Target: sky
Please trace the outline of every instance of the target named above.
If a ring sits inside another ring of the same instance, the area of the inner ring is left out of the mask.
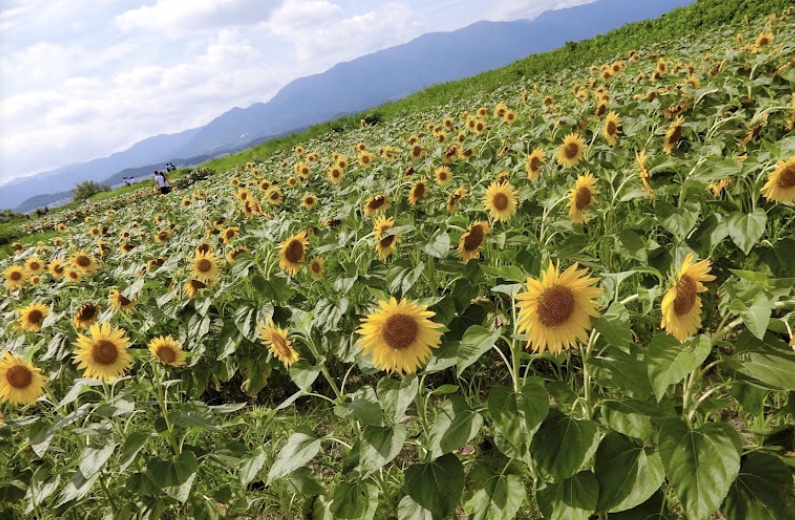
[[[144,138],[200,127],[230,109],[267,101],[293,79],[327,70],[334,65],[382,49],[405,43],[424,33],[455,30],[481,20],[504,21],[535,18],[543,11],[588,3],[592,0],[103,0],[0,0],[0,185],[15,178],[105,156],[126,149]]]

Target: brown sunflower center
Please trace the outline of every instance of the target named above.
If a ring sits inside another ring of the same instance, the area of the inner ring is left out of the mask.
[[[507,209],[509,204],[509,200],[507,195],[503,193],[498,193],[493,197],[492,202],[493,206],[498,210],[503,211]]]
[[[285,257],[289,262],[294,263],[298,263],[302,260],[304,253],[304,247],[300,240],[291,240],[287,247],[285,251]]]
[[[670,134],[670,136],[668,140],[669,143],[674,144],[678,142],[681,138],[682,132],[682,127],[678,125],[674,126]]]
[[[617,131],[616,123],[612,121],[608,121],[606,129],[607,130],[607,134],[611,136],[616,135]]]
[[[386,199],[382,196],[376,196],[369,204],[369,209],[374,210],[376,210],[382,207]]]
[[[540,295],[538,303],[538,312],[541,323],[546,327],[554,327],[566,323],[573,313],[575,309],[575,298],[573,292],[567,287],[556,285],[547,289]]]
[[[41,269],[41,265],[37,262],[31,262],[29,265],[29,269],[32,271],[37,271]]]
[[[92,359],[94,362],[100,365],[113,365],[119,356],[119,353],[115,343],[106,339],[100,339],[94,343],[91,353]]]
[[[413,317],[403,314],[395,314],[387,319],[382,328],[382,337],[389,347],[397,350],[401,350],[407,348],[416,339],[418,331],[417,323]]]
[[[379,245],[383,248],[389,248],[394,243],[395,239],[395,235],[391,235],[384,238],[379,241]]]
[[[426,188],[424,184],[423,183],[419,183],[415,185],[414,190],[414,194],[415,198],[417,198],[422,197],[425,193]]]
[[[207,285],[197,280],[191,280],[189,283],[191,287],[193,290],[197,290],[202,289],[207,287]]]
[[[233,238],[235,235],[235,231],[233,230],[227,230],[225,234],[225,238],[228,240]]]
[[[25,389],[31,384],[33,377],[31,370],[24,366],[18,365],[14,365],[7,369],[6,374],[6,382],[12,387],[16,389]]]
[[[438,175],[438,179],[441,181],[443,181],[447,180],[448,176],[448,175],[446,171],[441,171],[436,175]]]
[[[282,335],[274,332],[271,336],[271,341],[274,346],[281,356],[286,357],[291,355],[291,349],[286,340]]]
[[[160,361],[167,364],[175,361],[177,356],[176,353],[172,347],[165,345],[158,348],[156,355]]]
[[[313,262],[310,267],[312,272],[316,273],[317,274],[321,272],[322,270],[322,266],[320,262]]]
[[[481,225],[477,225],[470,228],[468,235],[464,239],[464,243],[463,243],[465,251],[473,251],[477,249],[482,244],[484,236],[484,232]]]
[[[122,295],[118,293],[118,301],[121,306],[127,306],[131,304],[131,301]]]
[[[39,324],[44,317],[44,315],[41,310],[37,309],[32,309],[27,315],[27,319],[28,323],[35,324]]]
[[[574,159],[578,154],[580,149],[579,146],[576,142],[569,142],[564,148],[564,154],[567,159]]]
[[[213,265],[211,261],[205,258],[201,258],[196,264],[197,270],[200,272],[204,273],[208,272],[212,269],[212,265]]]
[[[681,276],[679,280],[675,283],[677,294],[674,303],[674,311],[678,317],[687,314],[693,307],[696,303],[697,299],[697,282],[690,276],[686,274]]]
[[[57,274],[61,274],[64,272],[64,268],[63,265],[59,264],[55,264],[52,268],[55,273]]]
[[[280,195],[279,193],[274,191],[274,192],[271,193],[269,197],[270,199],[276,201],[280,199]]]
[[[575,205],[576,209],[581,211],[589,206],[593,198],[591,190],[587,187],[583,186],[578,189],[575,196]]]
[[[18,281],[22,279],[24,274],[20,271],[11,271],[9,275],[9,279],[12,281]]]
[[[795,187],[795,165],[787,165],[783,170],[779,176],[778,180],[778,184],[779,188],[783,189],[787,189]]]
[[[80,321],[85,321],[93,319],[96,315],[97,309],[93,304],[84,304],[79,310],[76,318]]]
[[[537,157],[535,156],[530,159],[529,166],[532,171],[536,171],[540,168],[541,164],[541,160]]]

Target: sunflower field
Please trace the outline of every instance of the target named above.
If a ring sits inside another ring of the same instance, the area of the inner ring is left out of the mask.
[[[542,77],[524,77],[490,92],[448,102],[408,117],[326,134],[221,171],[204,170],[164,197],[146,188],[54,215],[39,224],[51,235],[0,260],[0,514],[3,518],[212,519],[308,518],[321,519],[672,519],[783,520],[795,518],[795,65],[795,15],[793,8],[745,23],[634,50],[606,62]]]

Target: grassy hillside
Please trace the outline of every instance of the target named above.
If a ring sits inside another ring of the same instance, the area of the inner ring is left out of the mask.
[[[704,3],[653,22],[528,60],[470,81],[438,87],[365,115],[370,120],[345,119],[220,160],[174,178],[176,190],[164,197],[139,188],[36,223],[52,235],[1,260],[0,312],[5,317],[0,335],[0,516],[11,518],[515,518],[792,519],[795,415],[795,135],[795,14],[779,5],[771,15],[736,19],[739,3],[752,15],[771,2]]]

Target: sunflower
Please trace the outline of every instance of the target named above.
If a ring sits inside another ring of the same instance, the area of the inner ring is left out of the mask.
[[[294,173],[299,176],[304,177],[308,177],[311,172],[311,168],[307,163],[303,162],[299,162],[294,165]]]
[[[136,246],[136,244],[131,242],[126,242],[119,247],[119,248],[122,253],[122,254],[126,255],[130,253]]]
[[[651,186],[651,176],[646,161],[645,149],[638,152],[636,150],[636,159],[640,167],[639,175],[641,179],[643,189],[649,198],[655,198],[655,194]]]
[[[384,260],[391,255],[396,245],[400,240],[400,235],[390,234],[386,234],[394,227],[395,223],[394,218],[382,216],[374,223],[374,234],[376,241],[376,248],[379,258]]]
[[[517,198],[514,189],[510,183],[496,180],[487,188],[483,201],[485,208],[489,211],[490,217],[499,222],[508,220],[514,213],[517,207]]]
[[[0,361],[0,400],[15,405],[33,404],[43,393],[43,387],[47,379],[37,367],[8,351],[3,351],[3,357]]]
[[[458,250],[462,257],[464,264],[471,259],[479,257],[480,251],[484,243],[485,236],[490,232],[490,228],[487,222],[479,221],[472,225],[462,236],[458,248]]]
[[[190,261],[193,265],[191,271],[191,275],[193,278],[206,283],[215,281],[219,274],[218,262],[213,252],[206,253],[198,253]]]
[[[663,145],[663,149],[666,154],[671,154],[682,136],[682,125],[684,122],[683,116],[679,115],[671,124],[671,125],[664,135]]]
[[[160,267],[165,263],[166,259],[167,258],[161,257],[156,257],[158,258],[150,259],[147,263],[147,268],[146,266],[147,271],[153,271]]]
[[[427,183],[425,179],[422,179],[415,182],[410,189],[408,198],[409,202],[412,206],[416,205],[418,201],[422,198],[426,197],[428,192]]]
[[[591,328],[590,317],[600,317],[599,313],[596,309],[598,305],[594,300],[602,295],[602,289],[593,287],[599,280],[588,276],[586,268],[579,270],[576,262],[561,274],[557,265],[551,265],[542,274],[540,281],[531,278],[527,279],[527,291],[516,296],[517,304],[520,310],[517,322],[518,331],[527,333],[528,346],[535,352],[542,353],[546,350],[558,355],[566,348],[575,347],[577,340],[587,343],[587,331]]]
[[[544,151],[539,148],[535,148],[526,158],[525,168],[528,174],[528,178],[531,180],[536,180],[540,176],[541,168],[545,161]]]
[[[226,257],[230,264],[234,264],[238,256],[245,254],[250,254],[250,249],[244,246],[243,247],[239,247],[232,250],[227,253]]]
[[[305,148],[301,145],[297,145],[296,147],[295,145],[294,151],[296,154],[297,155],[303,155],[305,152]]]
[[[101,311],[101,307],[90,302],[87,302],[79,308],[73,319],[73,323],[76,328],[82,327],[83,328],[88,328],[97,321],[98,318]]]
[[[754,46],[757,50],[764,46],[769,44],[774,41],[774,35],[769,32],[764,32],[759,35],[755,41]]]
[[[425,157],[426,153],[425,148],[419,145],[414,145],[410,151],[409,155],[412,160],[417,161]]]
[[[92,237],[98,237],[102,235],[102,230],[98,227],[91,227],[89,231],[89,236]]]
[[[276,327],[272,319],[270,319],[268,324],[258,323],[258,336],[261,341],[268,345],[271,354],[283,363],[286,368],[289,368],[292,364],[300,359],[298,352],[296,351],[288,337],[288,330]]]
[[[315,195],[310,193],[311,194],[307,194],[302,198],[301,205],[304,209],[310,210],[315,208],[318,203],[318,199]]]
[[[131,300],[122,295],[120,291],[114,289],[110,292],[109,299],[110,303],[113,308],[120,309],[124,312],[130,313],[137,302],[135,300]]]
[[[17,242],[13,242],[12,245],[15,251],[20,252],[24,250],[24,246],[21,243]]]
[[[707,282],[715,280],[715,276],[709,274],[711,265],[709,259],[694,263],[695,257],[694,253],[689,253],[682,264],[671,287],[663,297],[661,328],[682,342],[697,332],[701,325],[701,311],[702,305],[699,293],[708,291],[702,282]]]
[[[81,274],[76,270],[70,267],[65,267],[63,275],[64,279],[72,283],[79,283],[82,279]]]
[[[373,162],[374,156],[372,153],[365,151],[360,151],[358,154],[358,161],[361,167],[368,167]]]
[[[297,274],[304,260],[307,248],[309,244],[305,230],[293,236],[281,244],[280,259],[279,265],[282,270],[286,271],[289,275],[294,276]]]
[[[435,179],[438,184],[443,186],[449,184],[452,180],[452,173],[450,169],[445,166],[440,166],[435,171]]]
[[[656,72],[658,76],[664,75],[667,70],[667,66],[665,61],[663,58],[659,58],[657,65]]]
[[[585,224],[588,219],[583,212],[587,208],[594,202],[594,195],[599,193],[596,187],[596,180],[590,172],[586,174],[578,176],[574,187],[569,193],[570,205],[569,214],[572,222],[579,224]]]
[[[67,226],[63,223],[59,223],[56,227],[57,231],[61,232],[65,232],[67,230]]]
[[[615,112],[610,112],[607,117],[603,131],[603,135],[610,146],[615,146],[618,140],[618,135],[621,131],[621,123],[619,114]]]
[[[585,139],[576,133],[572,132],[565,137],[563,142],[556,152],[556,159],[558,163],[564,167],[572,167],[577,165],[583,157],[583,153],[585,149],[586,145]]]
[[[25,263],[25,268],[29,276],[34,275],[38,275],[42,274],[46,267],[44,261],[36,257],[33,257],[28,259]]]
[[[94,274],[99,270],[100,264],[94,257],[81,250],[80,249],[68,262],[83,276],[89,276]]]
[[[20,329],[24,331],[36,332],[40,330],[43,322],[44,318],[50,314],[50,310],[48,306],[40,303],[34,303],[21,309],[20,308],[18,323]]]
[[[715,198],[719,198],[725,189],[731,185],[731,179],[725,178],[709,184],[708,187],[712,193]]]
[[[774,172],[770,174],[767,181],[761,190],[766,199],[781,203],[787,205],[792,205],[795,200],[795,155],[785,162],[780,160]]]
[[[310,260],[308,268],[310,274],[312,278],[316,279],[320,279],[323,277],[325,270],[325,260],[320,257],[315,257]]]
[[[338,183],[342,180],[344,173],[344,169],[339,164],[335,164],[330,167],[327,175],[329,179],[332,183]]]
[[[184,284],[184,290],[186,294],[189,298],[193,298],[197,293],[198,291],[207,287],[208,285],[198,280],[191,279]]]
[[[78,368],[84,371],[84,376],[106,382],[112,382],[123,375],[133,364],[133,357],[127,352],[127,348],[131,343],[123,329],[113,327],[108,322],[92,324],[89,331],[90,337],[79,333],[77,340],[74,344],[77,348],[73,363],[78,365]]]
[[[436,314],[425,307],[408,300],[397,301],[393,296],[389,302],[379,301],[380,309],[362,319],[357,332],[360,336],[359,345],[365,354],[372,354],[374,366],[384,370],[405,373],[414,373],[427,362],[431,355],[431,349],[440,346],[442,333],[438,329],[443,327],[429,319]]]
[[[26,278],[28,277],[24,268],[17,265],[11,265],[4,270],[5,284],[8,289],[12,291],[18,290],[24,286]]]
[[[379,194],[374,196],[367,199],[364,206],[364,212],[366,216],[370,217],[375,215],[379,211],[386,210],[389,206],[389,198],[383,194]]]
[[[186,361],[186,356],[179,341],[175,340],[171,335],[155,337],[148,344],[148,348],[157,361],[165,365],[173,367],[179,367],[185,365]]]
[[[454,192],[450,194],[446,203],[446,209],[448,213],[452,213],[458,207],[458,203],[467,196],[467,189],[464,187],[458,187]]]
[[[232,243],[233,238],[239,234],[239,227],[235,226],[224,229],[221,236],[224,243],[228,245]]]
[[[283,198],[283,194],[281,190],[278,186],[273,186],[267,191],[266,196],[266,200],[268,204],[273,205],[277,205],[281,204]]]

